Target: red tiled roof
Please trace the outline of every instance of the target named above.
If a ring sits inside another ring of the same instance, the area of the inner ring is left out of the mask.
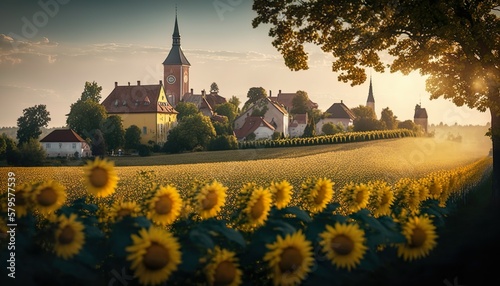
[[[158,99],[163,86],[159,84],[153,85],[118,86],[117,85],[102,103],[106,110],[110,114],[135,113],[178,113],[168,102],[159,102]]]
[[[226,98],[225,98],[221,96],[217,94],[219,93],[214,93],[210,92],[212,93],[206,94],[206,99],[212,108],[213,109],[215,109],[215,106],[221,104],[223,104],[227,102]]]
[[[428,116],[425,108],[421,108],[420,105],[417,105],[415,109],[414,119],[415,118],[428,118]]]
[[[342,102],[340,103],[334,103],[326,112],[330,114],[328,118],[338,118],[351,119],[355,119],[355,116],[353,112]]]
[[[268,128],[274,131],[275,129],[274,127],[261,117],[251,116],[249,116],[245,118],[245,122],[241,128],[239,129],[234,130],[235,136],[239,139],[245,138],[247,136],[255,131],[258,127],[263,126]]]
[[[296,114],[291,121],[291,122],[289,125],[289,127],[296,127],[300,124],[307,124],[308,118],[308,117],[307,113],[303,114]]]
[[[42,139],[41,138],[40,142],[87,142],[71,129],[56,129],[47,135]]]
[[[296,93],[280,93],[275,97],[271,97],[271,100],[276,101],[284,106],[290,111],[293,107],[293,98],[298,94]],[[308,104],[309,108],[316,109],[318,108],[318,104],[314,102],[309,99]]]

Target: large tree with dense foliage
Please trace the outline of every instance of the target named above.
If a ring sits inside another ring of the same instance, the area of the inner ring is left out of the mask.
[[[84,100],[79,99],[76,103],[72,104],[66,121],[69,127],[85,139],[90,138],[94,130],[101,128],[104,122],[107,117],[107,113],[104,107],[100,104],[90,99]]]
[[[101,129],[105,140],[108,151],[118,150],[116,149],[123,147],[125,142],[125,132],[123,126],[121,117],[117,115],[112,115],[106,118]]]
[[[491,114],[491,135],[493,143],[493,187],[496,203],[500,202],[500,26],[500,4],[494,0],[442,0],[428,1],[400,0],[360,1],[354,0],[332,1],[326,0],[300,1],[276,0],[272,1],[254,0],[253,9],[257,14],[252,23],[254,28],[262,24],[271,24],[269,34],[273,39],[272,43],[283,56],[286,64],[292,70],[308,69],[308,57],[303,44],[310,43],[320,46],[323,51],[333,55],[332,71],[339,73],[338,79],[356,86],[366,81],[365,67],[382,73],[387,67],[391,72],[401,72],[406,75],[415,70],[426,76],[426,87],[432,99],[441,98],[449,99],[458,106],[466,105],[484,112],[488,109]]]
[[[262,87],[251,87],[247,93],[247,97],[248,99],[244,104],[243,108],[241,109],[244,111],[248,109],[251,105],[259,100],[259,99],[267,97],[267,93],[266,90]]]
[[[191,151],[196,148],[205,149],[207,148],[212,139],[216,138],[216,131],[209,117],[199,114],[195,114],[184,118],[177,126],[170,131],[164,146],[164,151],[171,153],[176,153],[186,151]]]
[[[200,113],[199,109],[198,108],[194,103],[190,102],[179,102],[176,106],[175,108],[178,113],[177,116],[177,121],[180,121],[185,117],[196,114]]]
[[[93,101],[99,103],[101,99],[101,96],[102,86],[99,86],[94,80],[92,83],[87,81],[85,84],[84,89],[81,96],[81,100],[86,100],[88,99]]]
[[[397,118],[398,117],[394,115],[392,110],[389,109],[389,107],[387,107],[382,110],[381,115],[380,121],[384,123],[385,124],[385,128],[391,130],[396,129],[398,124]]]
[[[292,108],[290,111],[291,114],[304,114],[310,111],[309,102],[309,98],[307,92],[302,90],[298,90],[292,100]]]
[[[141,139],[141,131],[139,127],[135,125],[132,125],[125,129],[124,140],[125,138],[125,149],[137,149],[141,143],[140,141]]]
[[[41,129],[43,127],[47,127],[48,123],[51,119],[50,114],[46,109],[46,105],[41,104],[31,107],[23,109],[23,115],[17,119],[17,123],[18,127],[17,134],[18,144],[21,145],[28,142],[31,139],[38,139],[42,132]]]

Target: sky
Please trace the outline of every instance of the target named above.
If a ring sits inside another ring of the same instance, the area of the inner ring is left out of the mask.
[[[250,87],[262,87],[274,96],[280,91],[285,92],[307,91],[310,99],[318,104],[320,110],[325,111],[334,103],[342,101],[351,108],[366,104],[369,82],[353,87],[348,83],[338,82],[336,73],[331,70],[332,56],[311,45],[306,47],[309,57],[309,69],[304,71],[292,71],[285,66],[282,56],[271,44],[272,38],[268,36],[269,26],[252,27],[251,23],[256,14],[252,9],[252,0],[111,0],[107,1],[87,0],[1,0],[0,8],[0,127],[17,126],[17,120],[23,113],[23,109],[40,104],[45,104],[52,117],[48,127],[61,127],[66,125],[66,117],[71,105],[80,97],[86,82],[95,82],[102,87],[102,101],[110,94],[116,81],[119,85],[136,84],[139,79],[142,84],[155,84],[163,79],[163,62],[171,47],[176,8],[181,39],[181,46],[190,63],[190,87],[198,94],[202,89],[209,90],[212,82],[216,82],[222,95],[228,99],[234,95],[244,102]],[[420,103],[427,111],[430,124],[463,124],[484,125],[490,121],[489,111],[484,113],[464,107],[458,107],[446,99],[431,100],[425,89],[425,79],[416,72],[406,76],[399,73],[377,73],[367,70],[372,79],[376,111],[379,118],[382,109],[389,107],[400,121],[413,119],[415,105]]]

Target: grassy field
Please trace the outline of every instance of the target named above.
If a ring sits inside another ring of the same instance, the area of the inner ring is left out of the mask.
[[[421,177],[433,171],[448,169],[464,165],[487,155],[490,147],[464,142],[460,143],[430,138],[404,138],[368,142],[300,147],[205,152],[171,155],[158,155],[150,157],[111,157],[115,162],[120,179],[116,196],[132,199],[147,190],[147,186],[152,182],[159,184],[173,184],[183,191],[188,190],[193,180],[209,180],[216,179],[233,190],[237,190],[246,182],[255,182],[265,186],[274,180],[288,180],[297,189],[303,180],[309,177],[328,177],[335,183],[335,188],[339,188],[350,181],[361,182],[378,179],[384,180],[391,183],[402,177]],[[82,167],[34,167],[30,168],[12,167],[1,167],[0,172],[5,173],[9,171],[16,172],[17,183],[54,179],[58,180],[69,190],[69,194],[80,195],[85,191],[82,180],[83,171]],[[2,176],[1,183],[5,185],[6,176]]]

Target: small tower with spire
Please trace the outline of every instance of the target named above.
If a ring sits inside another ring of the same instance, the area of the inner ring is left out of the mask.
[[[375,106],[375,102],[373,94],[372,79],[370,75],[370,80],[368,96],[366,104],[366,106],[371,108],[374,112],[376,114]]]
[[[174,30],[172,36],[172,47],[167,57],[163,63],[164,69],[164,87],[166,95],[171,105],[176,106],[181,101],[185,94],[189,93],[189,70],[190,64],[183,52],[181,48],[181,37],[179,31],[177,16],[177,7],[176,10]]]

